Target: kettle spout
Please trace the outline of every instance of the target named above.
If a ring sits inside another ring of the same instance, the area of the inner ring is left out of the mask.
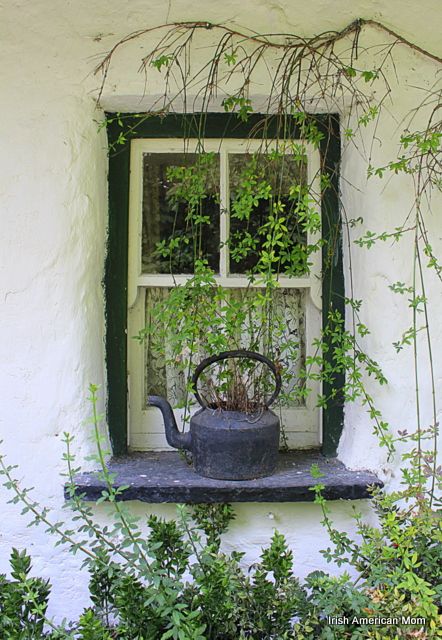
[[[191,436],[190,432],[182,433],[178,430],[173,410],[169,402],[161,396],[149,395],[148,398],[148,404],[159,408],[162,413],[164,422],[166,439],[169,445],[175,448],[191,450]]]

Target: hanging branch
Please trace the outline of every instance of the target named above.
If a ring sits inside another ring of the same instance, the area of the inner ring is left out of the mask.
[[[97,66],[94,72],[102,74],[98,103],[103,94],[112,61],[123,46],[141,37],[155,35],[159,38],[142,59],[138,70],[146,75],[153,68],[163,73],[163,91],[147,113],[138,114],[139,118],[165,114],[181,99],[185,113],[193,113],[198,120],[197,131],[200,141],[204,138],[205,119],[215,98],[221,94],[223,108],[245,122],[254,108],[251,88],[263,82],[263,66],[267,73],[266,104],[262,106],[262,117],[251,127],[250,135],[262,141],[261,152],[265,154],[268,122],[277,116],[277,137],[286,137],[288,121],[297,125],[299,138],[318,144],[313,132],[309,128],[308,107],[319,99],[329,112],[335,110],[338,100],[344,96],[350,101],[348,126],[342,123],[343,138],[367,158],[368,177],[380,178],[400,173],[410,175],[415,192],[415,204],[402,223],[392,231],[368,232],[351,242],[348,228],[358,221],[347,220],[344,206],[340,203],[344,227],[347,231],[349,261],[353,243],[368,248],[377,242],[398,241],[411,231],[415,233],[415,254],[419,261],[419,274],[415,264],[415,280],[418,273],[422,292],[425,288],[420,261],[424,255],[442,281],[442,264],[437,259],[431,246],[421,206],[424,194],[429,200],[432,189],[442,189],[442,164],[440,152],[442,140],[442,121],[440,117],[442,93],[435,85],[425,92],[425,97],[402,121],[398,156],[383,166],[371,167],[372,149],[382,108],[391,91],[386,66],[389,62],[398,80],[392,51],[400,44],[441,65],[442,58],[412,42],[376,20],[357,19],[339,31],[327,31],[309,38],[291,34],[258,34],[204,21],[181,22],[159,25],[131,33],[116,43]],[[342,316],[335,318],[346,362],[336,362],[335,370],[338,374],[345,368],[349,380],[344,389],[347,399],[360,397],[374,423],[373,429],[391,455],[394,447],[394,438],[360,379],[361,362],[368,375],[374,375],[381,385],[385,381],[375,361],[365,355],[357,342],[368,330],[360,320],[358,302],[353,300],[351,270],[349,288],[352,298],[346,301],[352,308],[353,333],[341,328]],[[361,45],[361,36],[365,27],[376,29],[389,36],[386,43],[372,47]],[[427,336],[432,394],[433,422],[436,423],[435,379],[431,341],[428,328]],[[196,50],[195,41],[197,34],[212,31],[210,46],[198,50],[198,64],[193,67],[191,57]],[[415,312],[412,333],[406,332],[397,345],[414,344],[416,379],[419,347],[416,340]],[[359,70],[356,65],[363,53],[370,53],[373,48],[377,68]],[[366,150],[363,136],[356,142],[355,134],[370,124],[374,127]],[[425,124],[417,131],[410,127],[417,112],[425,115]],[[419,423],[419,405],[422,391],[416,383],[418,438],[425,430]],[[431,454],[434,479],[437,429],[434,425],[434,445]],[[414,301],[419,300],[417,279],[412,286]],[[333,168],[321,167],[325,178]],[[369,95],[376,81],[377,96]],[[326,331],[334,330],[329,319]],[[330,244],[329,254],[334,255],[334,245]],[[413,209],[416,213],[414,225],[411,221]],[[310,375],[306,367],[306,380]],[[418,455],[420,463],[425,457]]]
[[[290,63],[287,69],[293,71],[297,61],[316,57],[320,60],[329,61],[337,58],[334,52],[334,45],[348,36],[352,38],[351,63],[358,58],[360,33],[363,27],[371,26],[385,32],[396,40],[395,44],[402,44],[437,62],[442,64],[442,58],[410,41],[378,21],[359,18],[339,31],[329,31],[307,38],[292,34],[271,34],[255,35],[223,25],[204,21],[175,22],[139,30],[127,35],[116,43],[96,67],[94,73],[103,73],[97,101],[99,103],[103,93],[112,60],[119,49],[130,42],[153,33],[166,31],[155,48],[143,58],[140,69],[145,70],[156,56],[169,55],[177,59],[198,30],[221,32],[213,61],[219,64],[221,57],[234,40],[237,40],[236,45],[244,48],[247,44],[256,46],[254,67],[266,52],[271,50],[283,52],[283,57],[289,52]],[[247,58],[251,60],[250,54],[245,53],[243,60]],[[238,69],[239,62],[230,73]],[[252,67],[246,76],[251,77]],[[285,43],[276,39],[285,39]],[[185,42],[179,43],[183,37]]]

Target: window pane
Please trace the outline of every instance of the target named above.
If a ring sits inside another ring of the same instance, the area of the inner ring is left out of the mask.
[[[296,392],[301,388],[300,371],[305,365],[305,289],[276,289],[269,300],[263,302],[263,289],[225,289],[220,308],[220,315],[228,313],[228,306],[239,309],[234,321],[230,322],[229,331],[223,330],[221,324],[217,330],[224,336],[221,350],[245,349],[259,352],[280,363],[283,382],[283,391],[281,395],[281,405],[288,407],[304,406],[304,401]],[[147,337],[145,344],[145,393],[164,396],[175,406],[182,406],[186,399],[186,386],[197,364],[203,359],[216,353],[209,349],[202,330],[198,325],[199,318],[195,317],[195,334],[196,338],[192,337],[192,349],[198,344],[197,353],[194,352],[190,361],[190,345],[185,345],[179,354],[174,353],[174,335],[165,338],[153,310],[164,302],[169,294],[170,288],[150,287],[146,289],[145,323],[155,328]],[[223,368],[216,367],[201,377],[199,387],[201,395],[209,399],[213,396],[213,381]],[[273,384],[273,375],[268,376],[268,368],[259,368],[258,377],[264,384],[265,394],[271,395]],[[223,400],[222,389],[217,388],[218,396]],[[259,371],[264,371],[264,379]],[[216,376],[210,381],[210,375]]]
[[[219,272],[219,156],[214,154],[152,153],[144,153],[143,158],[143,200],[142,223],[142,273],[193,273],[195,260],[204,258],[215,272]]]
[[[168,399],[174,406],[182,404],[186,397],[186,380],[182,368],[174,367],[168,362],[171,357],[169,344],[156,330],[147,335],[145,346],[145,395],[159,395]],[[169,289],[160,287],[150,287],[146,289],[145,306],[145,314],[146,326],[156,326],[157,320],[153,318],[153,310],[163,303],[169,295]]]
[[[257,299],[262,298],[263,291],[255,288],[247,289],[232,289],[228,291],[234,300],[240,301],[242,308],[247,310],[246,319],[235,348],[240,348],[260,352],[281,365],[281,373],[283,382],[280,402],[281,406],[292,407],[301,406],[305,404],[302,394],[298,395],[297,391],[301,388],[303,383],[299,375],[305,364],[305,297],[306,293],[305,289],[280,288],[274,290],[269,301],[264,303],[257,303]]]
[[[294,276],[304,275],[307,271],[307,236],[300,220],[300,212],[302,211],[307,193],[307,170],[306,157],[298,152],[296,156],[276,153],[266,154],[229,154],[230,208],[230,273],[238,274],[263,270],[263,263],[259,264],[259,257],[270,237],[275,236],[277,229],[271,227],[271,217],[283,225],[282,234],[279,240],[285,246],[275,245],[274,250],[276,259],[273,264],[274,272]]]

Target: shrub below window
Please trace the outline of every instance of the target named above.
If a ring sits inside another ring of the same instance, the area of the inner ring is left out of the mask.
[[[11,579],[0,575],[0,639],[6,640],[239,640],[387,639],[418,638],[431,640],[442,637],[442,527],[434,491],[440,482],[423,472],[419,452],[406,454],[408,464],[403,473],[404,490],[388,494],[381,490],[373,491],[373,505],[378,517],[378,527],[370,526],[355,512],[358,537],[354,539],[334,527],[324,498],[318,468],[312,468],[312,475],[317,478],[314,495],[333,546],[322,551],[325,558],[339,566],[348,565],[351,571],[335,576],[316,570],[302,583],[296,576],[294,558],[283,535],[275,531],[268,547],[262,550],[259,561],[245,568],[241,549],[226,553],[222,547],[222,537],[235,515],[231,505],[178,506],[176,520],[165,521],[152,514],[147,521],[148,531],[118,497],[125,487],[113,488],[114,476],[108,471],[97,409],[97,388],[91,385],[92,421],[97,453],[94,457],[101,467],[100,476],[106,487],[97,503],[107,502],[114,514],[114,525],[101,526],[94,521],[93,509],[76,494],[74,458],[71,449],[72,437],[65,433],[68,484],[75,527],[71,528],[64,522],[51,522],[48,510],[39,506],[13,476],[13,466],[8,466],[0,454],[0,473],[7,479],[3,484],[15,494],[12,501],[23,504],[23,512],[35,516],[30,524],[42,524],[73,552],[82,552],[90,575],[89,585],[91,604],[76,623],[56,625],[47,617],[50,583],[30,576],[31,561],[24,551],[13,550],[11,557]],[[416,437],[404,434],[400,437],[413,443]]]

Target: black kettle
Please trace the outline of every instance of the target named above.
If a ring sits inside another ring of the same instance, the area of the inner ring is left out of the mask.
[[[260,353],[243,350],[221,352],[202,361],[195,370],[192,381],[195,396],[201,407],[191,418],[189,431],[184,433],[178,430],[172,407],[164,397],[148,395],[148,404],[159,408],[163,415],[167,442],[170,446],[191,451],[195,471],[204,477],[229,480],[248,480],[271,475],[276,469],[278,458],[280,428],[279,417],[268,408],[279,395],[281,387],[281,375],[275,364]],[[257,412],[251,413],[241,412],[209,407],[201,398],[197,388],[198,379],[204,369],[212,364],[230,358],[244,358],[260,361],[269,367],[275,377],[275,391]]]

